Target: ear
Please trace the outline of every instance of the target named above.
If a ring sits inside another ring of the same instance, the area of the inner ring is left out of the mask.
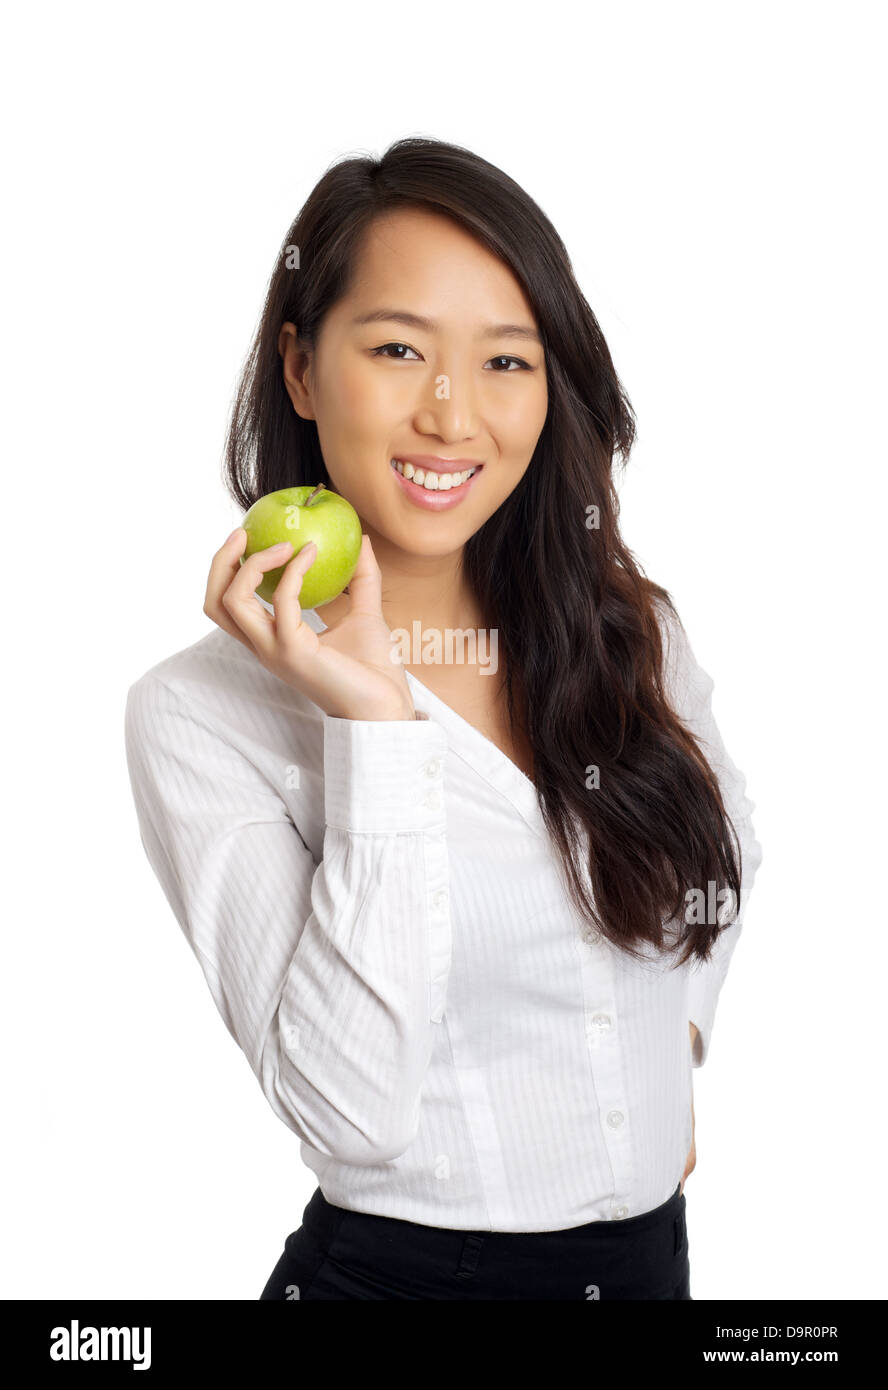
[[[301,340],[293,323],[287,322],[282,325],[278,340],[278,349],[281,357],[284,384],[295,410],[304,420],[315,420],[311,390],[311,371],[313,363],[312,355],[308,345]]]

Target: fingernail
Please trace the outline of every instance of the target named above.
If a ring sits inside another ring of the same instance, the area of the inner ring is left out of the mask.
[[[231,533],[227,538],[224,544],[229,544],[235,537],[242,528],[238,525]]]

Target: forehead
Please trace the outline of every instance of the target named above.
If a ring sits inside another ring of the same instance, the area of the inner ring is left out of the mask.
[[[408,208],[389,212],[375,219],[364,232],[357,249],[347,307],[348,315],[393,304],[439,322],[452,314],[464,321],[468,310],[477,320],[521,316],[529,323],[533,322],[531,307],[513,270],[453,219],[421,209]]]

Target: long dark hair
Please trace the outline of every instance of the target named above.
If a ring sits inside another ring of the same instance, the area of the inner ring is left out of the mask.
[[[333,164],[316,185],[287,233],[269,283],[260,323],[240,378],[226,439],[223,475],[228,492],[246,509],[263,494],[285,487],[329,481],[315,423],[296,415],[284,385],[278,338],[282,324],[290,320],[310,348],[326,312],[348,289],[357,247],[371,220],[396,208],[416,207],[453,218],[512,270],[530,302],[544,345],[549,401],[547,417],[528,470],[510,496],[465,545],[463,563],[471,588],[499,634],[509,720],[526,735],[533,752],[533,778],[546,828],[558,852],[567,890],[580,915],[615,946],[637,957],[665,949],[680,951],[679,963],[708,958],[719,930],[730,923],[692,923],[684,910],[691,890],[729,889],[729,903],[740,903],[740,849],[715,777],[698,743],[669,704],[658,604],[679,620],[669,592],[646,577],[620,537],[613,471],[618,457],[624,468],[635,438],[635,416],[595,316],[576,281],[566,248],[548,218],[520,186],[499,169],[465,148],[424,137],[394,142],[380,159],[354,156]],[[588,766],[598,768],[598,786],[587,787]]]

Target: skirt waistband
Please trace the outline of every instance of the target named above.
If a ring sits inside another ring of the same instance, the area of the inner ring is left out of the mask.
[[[538,1232],[505,1232],[429,1226],[398,1218],[346,1209],[329,1203],[318,1186],[303,1212],[303,1227],[320,1243],[327,1247],[336,1237],[352,1228],[364,1230],[380,1243],[380,1248],[410,1249],[416,1237],[421,1237],[424,1249],[442,1257],[463,1249],[467,1241],[476,1248],[507,1253],[510,1246],[526,1249],[529,1244],[540,1245],[594,1247],[596,1242],[628,1244],[635,1237],[645,1237],[658,1228],[665,1228],[685,1213],[686,1201],[679,1183],[671,1196],[660,1206],[632,1217],[609,1220],[597,1220],[574,1227]]]

